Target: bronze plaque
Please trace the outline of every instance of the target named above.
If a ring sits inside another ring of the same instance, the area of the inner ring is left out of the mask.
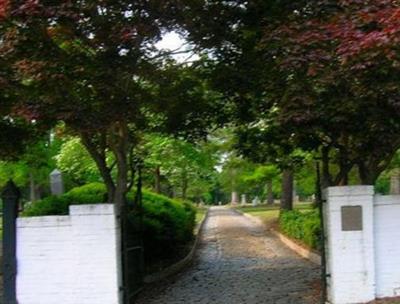
[[[362,207],[360,206],[344,206],[341,208],[342,230],[343,231],[362,231],[363,229],[362,212]]]

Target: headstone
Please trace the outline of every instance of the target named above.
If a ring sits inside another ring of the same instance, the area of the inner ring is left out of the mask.
[[[246,194],[242,194],[241,197],[241,204],[244,205],[247,203],[246,198]]]
[[[299,195],[297,193],[296,188],[296,184],[294,184],[293,189],[293,203],[298,203],[299,201]]]
[[[57,168],[50,173],[50,181],[51,193],[54,195],[62,195],[64,192],[64,188],[62,174]]]
[[[257,206],[260,202],[259,198],[258,197],[257,195],[252,201],[252,205],[255,206]]]
[[[235,204],[234,205],[239,203],[239,197],[237,192],[235,191],[233,191],[231,195],[231,204]]]

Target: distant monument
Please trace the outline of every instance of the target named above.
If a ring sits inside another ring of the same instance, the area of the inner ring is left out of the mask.
[[[62,195],[64,192],[64,188],[62,174],[57,168],[50,173],[50,186],[52,195]]]
[[[258,196],[256,196],[252,201],[252,205],[255,207],[256,206],[260,203],[260,200]]]
[[[293,203],[299,203],[300,199],[300,198],[297,192],[297,187],[296,183],[294,183],[293,188]]]
[[[242,194],[241,197],[241,204],[244,205],[247,203],[246,194]]]
[[[231,196],[231,204],[235,205],[239,203],[239,197],[237,192],[236,191],[232,191]]]

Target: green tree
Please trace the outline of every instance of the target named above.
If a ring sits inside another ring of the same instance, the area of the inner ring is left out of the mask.
[[[215,169],[214,168],[215,161],[212,154],[207,151],[205,144],[200,143],[196,144],[179,139],[160,135],[161,134],[147,134],[144,148],[147,152],[145,159],[146,165],[151,168],[154,173],[155,190],[161,190],[161,176],[165,176],[169,183],[175,190],[175,194],[183,198],[191,197],[197,200],[201,199],[203,194],[209,192],[211,186],[210,181]]]
[[[59,151],[55,158],[57,166],[63,173],[68,175],[73,182],[78,185],[83,185],[87,183],[99,181],[101,178],[97,167],[95,163],[81,142],[80,138],[72,137],[64,142],[61,146]],[[111,162],[111,159],[106,162]]]
[[[359,171],[358,183],[373,184],[379,175],[388,165],[399,147],[399,94],[398,77],[399,59],[398,44],[400,23],[398,21],[399,9],[396,1],[273,1],[240,1],[230,2],[218,1],[203,3],[196,13],[204,15],[187,25],[190,39],[204,49],[212,51],[216,61],[215,65],[214,83],[234,105],[234,120],[244,125],[257,124],[271,118],[271,109],[277,113],[272,119],[279,124],[281,134],[297,148],[316,151],[323,163],[323,186],[348,184],[354,167]],[[222,10],[216,19],[206,17],[213,16]]]
[[[221,171],[219,175],[219,181],[221,185],[223,190],[227,193],[236,193],[237,195],[240,193],[250,193],[254,185],[254,183],[250,180],[246,180],[246,177],[250,175],[254,172],[255,165],[247,160],[237,156],[237,155],[232,154],[230,155],[226,155],[226,157],[223,161]],[[260,188],[258,183],[255,192],[260,195]]]
[[[9,179],[13,179],[17,185],[23,188],[29,188],[29,200],[33,202],[41,197],[42,194],[47,194],[49,191],[49,174],[56,166],[54,158],[60,145],[58,139],[51,141],[48,138],[43,138],[35,143],[31,143],[29,146],[25,147],[25,152],[19,155],[17,160],[4,161],[0,163],[0,186],[3,186]]]
[[[50,125],[63,120],[69,131],[78,136],[95,162],[106,185],[109,199],[120,209],[132,182],[135,154],[141,130],[157,127],[168,132],[196,135],[210,125],[207,120],[215,111],[209,111],[210,99],[202,81],[188,75],[195,75],[186,71],[196,71],[196,66],[176,68],[165,60],[171,53],[155,49],[155,43],[159,41],[163,32],[176,28],[181,21],[187,6],[185,1],[163,1],[163,6],[150,1],[131,1],[121,0],[103,3],[77,0],[66,4],[63,0],[44,4],[37,2],[10,2],[5,11],[0,29],[2,46],[0,55],[11,72],[11,77],[19,85],[18,90],[14,90],[13,108],[17,109],[20,115]],[[107,163],[108,152],[112,153],[116,163],[115,170]],[[171,116],[171,111],[178,115]]]
[[[274,202],[273,184],[275,179],[276,180],[279,176],[279,171],[277,167],[273,165],[259,165],[261,166],[257,166],[253,173],[250,175],[245,177],[244,180],[248,182],[254,182],[258,184],[264,185],[265,183],[266,187],[266,193],[267,203],[269,204],[273,204]]]
[[[285,127],[292,131],[300,146],[313,139],[322,157],[323,164],[323,177],[325,185],[343,185],[349,182],[348,175],[355,166],[359,173],[359,181],[364,184],[374,184],[378,176],[389,164],[400,143],[397,134],[399,130],[398,75],[398,54],[396,50],[399,22],[392,22],[398,14],[398,7],[393,1],[366,1],[362,3],[355,1],[344,2],[328,1],[314,1],[302,10],[293,11],[288,18],[266,28],[264,38],[260,45],[268,58],[274,57],[276,62],[274,71],[288,75],[285,82],[287,90],[277,102],[280,110],[280,120]],[[331,164],[335,165],[339,169],[333,177]]]

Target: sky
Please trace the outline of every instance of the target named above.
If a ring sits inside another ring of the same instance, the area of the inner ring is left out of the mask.
[[[156,45],[157,48],[167,50],[184,50],[191,46],[185,45],[186,42],[178,33],[174,32],[170,32],[165,34],[164,35],[161,41],[159,41]],[[189,53],[173,55],[173,58],[179,62],[183,62],[188,59],[192,60],[196,60],[199,58],[197,55],[193,55],[193,53],[189,52]]]

